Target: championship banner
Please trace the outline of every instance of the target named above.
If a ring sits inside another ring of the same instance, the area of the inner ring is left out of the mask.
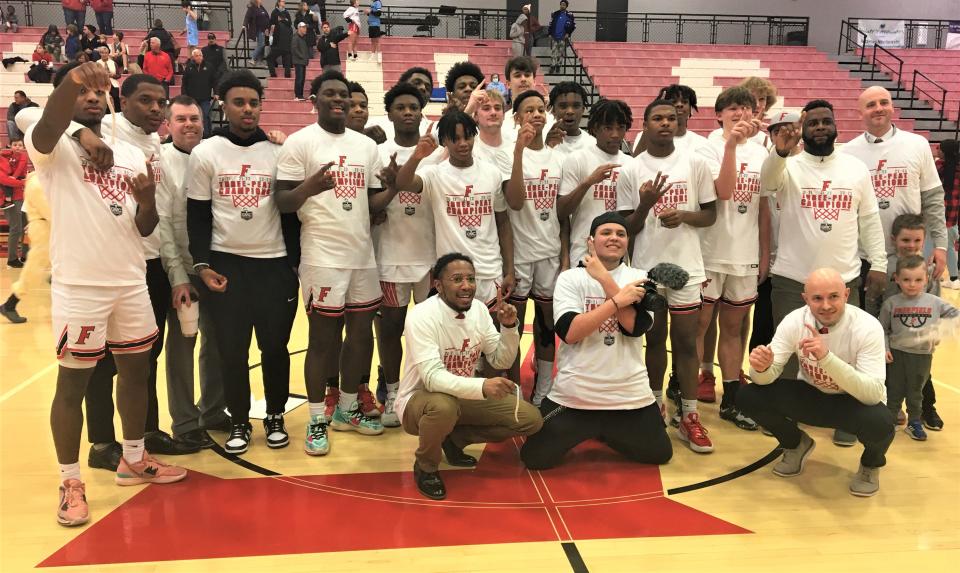
[[[905,22],[901,20],[876,20],[862,19],[858,21],[857,28],[866,34],[866,42],[868,46],[875,43],[882,47],[889,48],[896,48],[905,46]]]

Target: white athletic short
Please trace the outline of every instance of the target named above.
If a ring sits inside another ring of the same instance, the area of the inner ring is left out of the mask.
[[[344,312],[355,312],[374,311],[380,306],[382,295],[377,268],[363,269],[344,269],[319,267],[301,263],[299,269],[299,275],[305,307],[308,314],[315,313],[322,316],[333,317],[343,316]]]
[[[390,282],[382,280],[380,282],[383,298],[382,304],[386,307],[399,308],[406,308],[409,304],[412,295],[415,302],[419,304],[428,298],[431,287],[431,280],[430,273],[428,270],[418,281],[412,282]]]
[[[54,280],[52,284],[51,313],[53,330],[59,363],[63,366],[76,369],[91,368],[103,357],[108,349],[115,354],[136,353],[150,350],[159,334],[146,284],[127,286],[94,286],[63,284]]]
[[[661,286],[659,290],[667,299],[670,314],[690,314],[698,312],[702,306],[702,283],[698,282],[689,284],[680,289],[676,290]]]
[[[483,302],[491,310],[496,304],[499,289],[501,288],[501,281],[494,279],[484,279],[476,278],[476,289],[474,299]]]
[[[553,299],[553,294],[560,267],[559,257],[554,257],[531,263],[516,263],[514,266],[516,278],[516,285],[510,298],[517,302],[525,302],[530,296],[536,301],[551,303]]]
[[[740,276],[707,270],[707,282],[703,292],[704,304],[711,305],[719,301],[724,304],[734,307],[748,307],[756,301],[758,293],[758,275],[746,276]]]

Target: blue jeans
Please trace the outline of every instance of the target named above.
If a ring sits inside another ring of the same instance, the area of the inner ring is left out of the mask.
[[[204,135],[207,136],[212,133],[211,110],[212,104],[213,103],[211,99],[207,99],[202,101],[198,102],[202,112],[204,128]]]
[[[254,61],[259,61],[264,58],[265,42],[265,32],[258,32],[256,40],[257,40],[257,46],[252,55],[251,58]]]
[[[113,33],[112,23],[113,19],[113,11],[108,12],[95,12],[99,33],[110,35]]]
[[[74,10],[63,8],[65,22],[65,26],[72,23],[76,25],[77,29],[82,32],[82,30],[85,24],[85,10]]]

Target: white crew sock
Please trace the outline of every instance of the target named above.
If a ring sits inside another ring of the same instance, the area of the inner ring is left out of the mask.
[[[60,472],[60,478],[61,482],[71,479],[81,480],[80,466],[79,462],[71,464],[59,464]]]
[[[714,365],[710,362],[704,362],[700,364],[700,372],[707,374],[713,374],[714,370]]]
[[[323,416],[325,413],[325,402],[318,402],[320,403],[312,402],[308,402],[309,412],[311,417],[316,416]]]
[[[136,463],[142,461],[145,449],[144,444],[144,439],[142,438],[138,440],[129,440],[125,439],[122,441],[123,457],[129,463]]]
[[[682,409],[682,414],[685,418],[689,415],[697,413],[697,400],[695,399],[689,400],[685,399],[681,399]]]
[[[345,412],[349,411],[352,407],[358,400],[358,393],[349,393],[345,392],[341,389],[339,400],[339,405],[341,409]]]
[[[395,383],[386,383],[387,392],[388,396],[392,394],[392,395],[396,395],[398,393],[400,384],[399,381]]]

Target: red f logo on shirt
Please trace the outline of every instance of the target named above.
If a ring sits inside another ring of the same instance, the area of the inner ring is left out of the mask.
[[[465,188],[464,198],[465,197],[469,197],[472,191],[473,187],[473,185],[467,185]]]
[[[747,163],[741,163],[740,166],[739,173],[741,174],[745,173],[747,167]]]
[[[346,156],[341,155],[340,157],[339,155],[339,166],[342,167],[345,165]]]
[[[468,348],[470,343],[470,339],[469,338],[467,339],[463,339],[462,345],[460,351],[465,353]]]
[[[877,173],[882,172],[883,168],[887,161],[886,159],[882,159],[878,161],[878,164],[876,170]]]
[[[550,171],[546,169],[542,169],[541,172],[540,180],[543,181],[545,180],[547,175],[549,172]]]
[[[825,193],[829,191],[829,188],[831,184],[831,180],[825,180],[822,187],[821,192]]]
[[[246,164],[241,166],[241,171],[239,176],[242,177],[246,176],[247,173],[252,166],[253,165],[246,165]]]
[[[83,345],[94,331],[96,327],[92,326],[81,326],[81,330],[75,343],[75,345]]]
[[[321,287],[316,294],[316,300],[319,302],[324,302],[327,295],[332,289],[331,287]]]

